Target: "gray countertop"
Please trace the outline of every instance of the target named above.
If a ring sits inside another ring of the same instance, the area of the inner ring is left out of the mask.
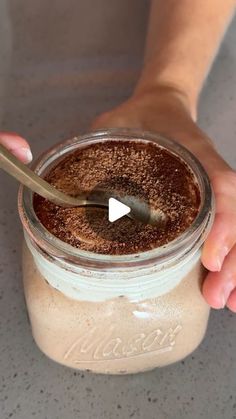
[[[185,360],[172,366],[133,376],[104,376],[77,372],[56,364],[45,357],[36,346],[32,338],[26,312],[21,280],[21,248],[22,232],[16,209],[17,184],[6,175],[1,172],[0,207],[0,277],[0,328],[1,346],[0,369],[0,418],[71,419],[113,418],[184,419],[232,419],[236,417],[236,317],[227,310],[212,311],[206,338],[199,348]],[[10,130],[19,132],[30,140],[35,155],[55,142],[86,130],[95,115],[119,103],[128,96],[137,77],[141,62],[148,7],[148,1],[138,0],[101,0],[97,9],[93,0],[83,1],[32,2],[28,0],[1,0],[0,8],[0,130]],[[200,109],[200,124],[213,139],[226,159],[236,168],[235,126],[236,88],[236,19],[228,31],[216,62],[203,92]]]

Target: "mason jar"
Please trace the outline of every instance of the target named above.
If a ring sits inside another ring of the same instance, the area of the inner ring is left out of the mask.
[[[194,175],[200,191],[201,201],[199,212],[191,226],[181,235],[167,245],[147,251],[128,255],[106,255],[93,253],[75,248],[52,235],[40,222],[35,213],[33,205],[33,193],[25,187],[21,187],[19,194],[19,212],[24,231],[23,260],[23,279],[26,302],[34,338],[40,349],[49,357],[55,361],[73,368],[108,374],[120,374],[135,373],[161,367],[183,359],[198,347],[204,336],[207,326],[209,314],[209,307],[201,293],[201,285],[206,273],[201,263],[201,249],[213,222],[214,214],[214,200],[210,183],[207,174],[196,158],[182,146],[157,134],[121,129],[115,129],[106,131],[98,131],[58,144],[42,155],[34,165],[35,172],[43,177],[53,166],[70,153],[96,142],[131,140],[146,142],[152,141],[172,152],[185,162]]]

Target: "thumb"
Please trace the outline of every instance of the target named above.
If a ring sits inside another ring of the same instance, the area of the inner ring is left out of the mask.
[[[31,162],[32,160],[32,155],[29,144],[28,144],[26,140],[15,133],[5,132],[0,132],[0,144],[1,144],[5,147],[20,160],[24,163],[26,164]]]

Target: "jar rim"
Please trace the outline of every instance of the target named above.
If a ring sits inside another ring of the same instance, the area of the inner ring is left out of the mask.
[[[21,184],[18,197],[18,208],[21,221],[25,229],[34,243],[45,253],[57,258],[64,259],[74,264],[79,264],[84,267],[105,268],[109,265],[109,267],[134,266],[144,266],[151,264],[168,264],[175,259],[195,251],[202,245],[212,225],[214,216],[214,197],[209,178],[204,168],[195,156],[183,146],[169,138],[156,133],[126,128],[113,128],[106,130],[98,130],[58,143],[40,155],[32,166],[33,170],[40,175],[51,167],[62,158],[76,149],[98,142],[125,140],[132,140],[144,142],[155,142],[161,147],[166,149],[184,161],[192,172],[197,180],[201,195],[201,202],[199,211],[197,216],[191,225],[178,237],[165,245],[143,252],[124,255],[112,255],[100,254],[75,248],[69,244],[64,242],[57,238],[44,227],[38,218],[34,210],[33,203],[33,197],[34,193]]]

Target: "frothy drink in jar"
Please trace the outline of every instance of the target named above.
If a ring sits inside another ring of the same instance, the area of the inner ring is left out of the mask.
[[[133,196],[146,202],[152,211],[160,210],[165,216],[165,221],[152,225],[125,216],[112,223],[108,220],[108,209],[92,207],[62,208],[37,195],[33,196],[26,190],[21,191],[19,201],[20,215],[24,225],[25,239],[23,254],[24,285],[26,300],[35,341],[45,354],[56,361],[74,368],[112,374],[133,373],[167,365],[185,357],[197,347],[203,338],[208,321],[209,309],[201,294],[201,285],[205,272],[200,262],[201,246],[210,228],[213,214],[211,188],[206,174],[199,163],[183,148],[173,142],[156,135],[112,130],[106,133],[97,132],[58,146],[42,157],[35,170],[59,190],[74,196],[84,193],[91,196],[101,187],[108,195]]]

